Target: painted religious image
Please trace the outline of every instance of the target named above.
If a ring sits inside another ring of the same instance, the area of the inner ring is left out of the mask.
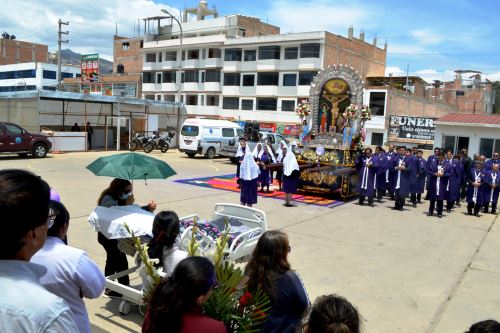
[[[320,97],[320,105],[317,124],[318,124],[317,133],[330,133],[334,135],[339,132],[342,132],[344,125],[344,119],[342,115],[344,111],[350,104],[350,97],[349,86],[344,80],[338,79],[333,79],[326,82]]]

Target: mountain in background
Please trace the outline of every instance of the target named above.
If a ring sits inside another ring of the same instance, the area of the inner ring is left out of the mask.
[[[61,57],[62,63],[76,65],[80,66],[81,60],[81,56],[83,56],[79,53],[74,52],[70,49],[65,49],[61,51]],[[100,73],[101,74],[107,74],[112,73],[113,69],[113,62],[100,58],[99,64],[100,63],[99,69]]]

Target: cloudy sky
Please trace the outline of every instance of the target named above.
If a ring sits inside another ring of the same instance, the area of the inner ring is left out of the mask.
[[[363,29],[369,42],[377,35],[379,45],[388,42],[387,72],[395,75],[405,75],[408,64],[410,75],[419,75],[430,81],[434,79],[446,80],[451,79],[455,69],[470,69],[482,71],[490,80],[500,80],[500,27],[498,20],[500,0],[428,0],[410,1],[388,0],[371,1],[365,0],[250,0],[209,0],[209,6],[216,5],[221,15],[238,13],[259,17],[265,22],[280,26],[283,33],[321,30],[325,30],[345,36],[350,25],[354,26],[355,36]],[[3,31],[16,35],[18,39],[49,44],[50,51],[57,48],[57,20],[70,21],[69,48],[80,53],[100,53],[102,57],[112,60],[112,38],[117,24],[119,35],[133,36],[137,19],[162,14],[160,8],[166,8],[177,13],[185,7],[197,6],[198,0],[153,0],[107,0],[95,1],[65,0],[2,0],[0,7],[0,21]]]

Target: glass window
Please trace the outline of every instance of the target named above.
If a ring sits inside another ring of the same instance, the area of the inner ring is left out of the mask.
[[[296,86],[297,84],[297,74],[284,74],[283,77],[283,86]]]
[[[175,51],[169,51],[165,53],[165,61],[176,61],[177,59],[177,52]]]
[[[310,85],[317,72],[300,72],[299,75],[299,85]]]
[[[318,43],[309,43],[305,44],[301,44],[300,49],[300,58],[319,58],[320,56],[320,44]]]
[[[225,52],[225,61],[241,61],[242,57],[242,49],[234,48],[236,49],[226,49]]]
[[[184,78],[184,82],[198,82],[198,80],[199,72],[196,70],[189,70],[191,71],[186,70],[185,73]]]
[[[207,95],[207,106],[219,106],[219,96],[217,95]]]
[[[372,133],[371,140],[371,145],[380,146],[384,145],[383,144],[384,133],[383,135],[383,133]]]
[[[232,128],[222,128],[222,136],[225,137],[234,138],[235,134],[234,136],[234,129]]]
[[[201,55],[201,59],[206,59],[206,49],[202,49]]]
[[[158,62],[162,62],[163,61],[162,56],[163,56],[163,52],[159,52],[158,57]]]
[[[220,74],[221,74],[220,70],[206,70],[206,82],[220,82]]]
[[[276,111],[277,109],[277,98],[257,98],[257,110],[272,111]]]
[[[276,85],[276,87],[279,83],[279,73],[277,72],[271,72],[267,73],[258,73],[258,85]]]
[[[187,95],[186,98],[186,105],[198,105],[198,96],[196,95]]]
[[[240,86],[240,73],[224,73],[224,85],[227,86]]]
[[[188,60],[192,60],[199,59],[199,50],[188,50],[187,55]]]
[[[73,78],[73,73],[69,73],[63,72],[61,74],[62,78]]]
[[[126,42],[122,43],[122,50],[128,50],[130,46],[129,42]]]
[[[175,95],[164,95],[164,101],[175,102]]]
[[[22,135],[22,129],[19,127],[15,125],[11,124],[5,124],[5,126],[9,135]]]
[[[162,73],[157,73],[156,76],[156,83],[159,84],[162,82]]]
[[[498,140],[495,140],[495,144],[494,153],[500,153],[500,139],[496,139]]]
[[[259,47],[259,60],[274,59],[280,60],[280,53],[281,47],[277,45],[272,45],[270,46],[263,46]]]
[[[239,109],[239,98],[237,97],[224,97],[223,100],[223,109]]]
[[[186,136],[198,136],[199,132],[199,128],[198,126],[188,125],[184,125],[181,130],[181,135]]]
[[[164,71],[163,74],[163,82],[166,83],[174,83],[176,82],[176,78],[177,72],[173,71]]]
[[[243,75],[243,80],[242,85],[245,86],[254,86],[255,84],[255,75],[251,74],[252,75]]]
[[[386,92],[370,92],[370,97],[369,106],[371,110],[372,115],[377,116],[384,116],[385,112],[385,100]]]
[[[254,101],[251,99],[242,99],[242,105],[241,109],[244,110],[253,110],[254,108],[253,103],[254,105]]]
[[[153,78],[154,78],[153,74],[155,73],[149,72],[144,72],[143,75],[143,83],[154,83]]]
[[[456,137],[454,136],[444,136],[443,139],[443,148],[446,150],[452,150],[454,153],[455,149],[456,141]]]
[[[245,50],[244,53],[244,61],[256,61],[256,50]]]
[[[204,71],[202,71],[201,74],[201,83],[204,83],[205,81],[206,76],[206,72]]]
[[[282,100],[281,111],[294,111],[295,109],[295,100]]]
[[[56,71],[44,70],[43,71],[43,78],[46,79],[54,79],[55,81],[56,77]]]
[[[156,53],[146,53],[146,62],[156,62]]]
[[[289,48],[285,48],[284,59],[287,60],[294,59],[298,59],[298,47],[291,47]]]
[[[465,96],[465,91],[463,91],[457,90],[456,93],[457,98],[459,96]]]
[[[208,58],[221,58],[221,50],[218,48],[209,48],[208,53]]]
[[[487,157],[491,157],[493,153],[494,139],[489,139],[481,138],[480,141],[480,145],[479,154],[484,155]]]

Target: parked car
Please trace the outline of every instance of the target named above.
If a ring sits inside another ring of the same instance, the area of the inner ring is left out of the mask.
[[[16,124],[7,122],[0,122],[0,153],[17,153],[19,156],[24,157],[30,154],[35,158],[41,158],[45,157],[52,147],[52,143],[48,139],[46,135],[31,133]]]
[[[223,120],[201,119],[187,119],[182,126],[179,147],[179,151],[185,153],[190,157],[193,157],[198,154],[203,155],[210,159],[211,159],[220,154],[222,140],[233,139],[238,136],[243,135],[243,131],[239,125],[233,122]]]
[[[251,141],[247,140],[247,147],[252,151],[253,151],[258,142],[267,142],[272,145],[272,146],[275,151],[278,149],[280,141],[284,141],[288,144],[289,143],[286,138],[279,134],[268,132],[262,131],[258,132],[259,137],[259,141]],[[237,161],[235,157],[239,144],[239,136],[235,137],[230,139],[226,139],[222,141],[220,155],[223,156],[229,157],[234,164]]]

